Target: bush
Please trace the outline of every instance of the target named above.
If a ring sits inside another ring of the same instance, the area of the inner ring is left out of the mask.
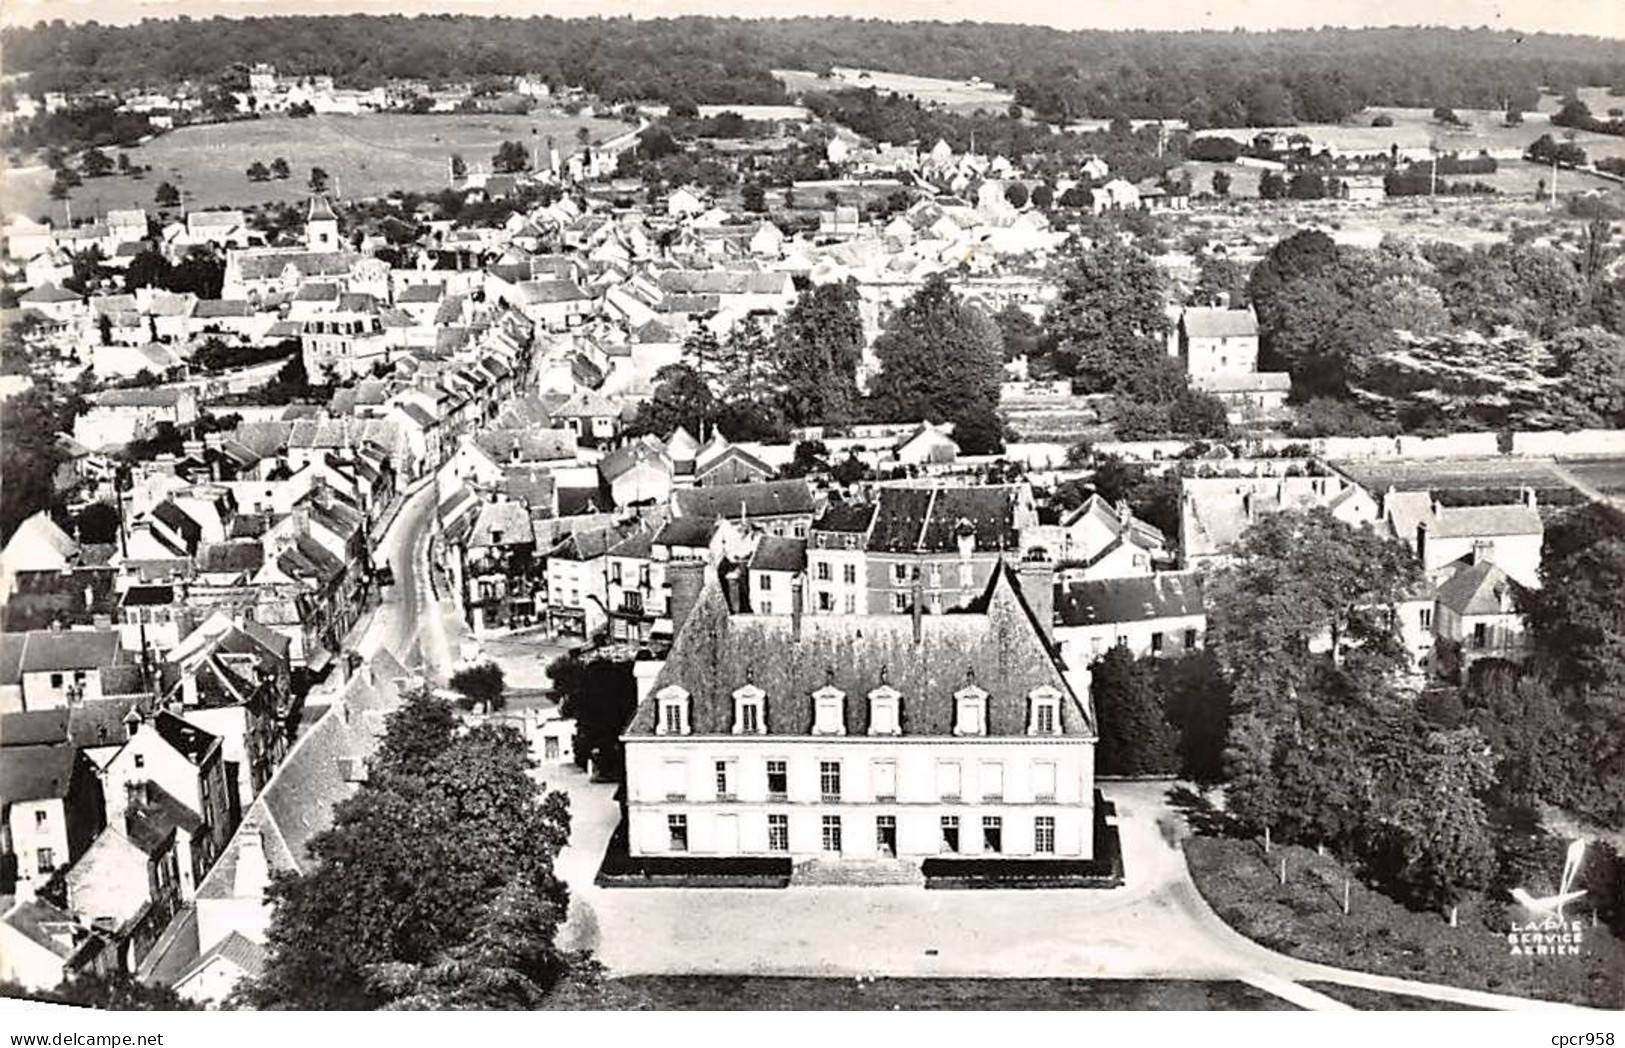
[[[1487,896],[1475,896],[1460,906],[1458,927],[1451,928],[1442,914],[1414,912],[1362,883],[1358,875],[1337,860],[1297,846],[1276,846],[1266,858],[1258,841],[1202,836],[1186,840],[1184,847],[1192,878],[1200,894],[1228,925],[1265,946],[1306,961],[1493,992],[1501,992],[1608,1008],[1625,1005],[1625,987],[1616,975],[1625,961],[1625,946],[1603,927],[1586,927],[1582,957],[1558,959],[1511,956],[1504,934],[1510,922],[1507,907]],[[1350,882],[1350,914],[1340,910],[1344,881]],[[1277,874],[1283,858],[1288,870],[1287,885],[1280,885]]]
[[[451,687],[466,697],[470,704],[481,704],[486,712],[496,712],[504,707],[505,675],[500,666],[487,662],[460,670],[453,675],[449,682]]]

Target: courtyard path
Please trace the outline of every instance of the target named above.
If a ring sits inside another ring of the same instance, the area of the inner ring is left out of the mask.
[[[915,887],[791,887],[782,890],[598,888],[592,879],[619,814],[610,786],[591,784],[572,767],[538,773],[571,797],[572,841],[559,858],[559,870],[572,887],[572,904],[561,942],[570,948],[591,948],[614,974],[736,974],[839,977],[892,976],[1216,979],[1246,981],[1301,1007],[1332,1009],[1340,1003],[1299,984],[1318,981],[1484,1009],[1571,1010],[1569,1006],[1318,965],[1270,951],[1229,928],[1207,905],[1190,877],[1180,843],[1189,832],[1183,816],[1166,805],[1167,783],[1105,783],[1103,789],[1116,806],[1128,883],[1113,890],[927,892]]]

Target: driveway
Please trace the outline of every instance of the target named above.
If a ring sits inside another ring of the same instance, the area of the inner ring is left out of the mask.
[[[1189,832],[1182,816],[1165,803],[1166,783],[1102,784],[1103,793],[1116,805],[1127,882],[1118,889],[931,891],[913,887],[795,886],[780,890],[599,888],[591,882],[619,813],[609,786],[587,783],[585,775],[572,768],[545,773],[550,785],[571,795],[572,843],[560,856],[559,869],[573,889],[571,913],[561,939],[569,948],[591,948],[614,974],[731,974],[833,976],[1082,977],[1223,979],[1245,981],[1306,1007],[1342,1007],[1297,983],[1315,980],[1489,1008],[1561,1007],[1534,1001],[1330,968],[1276,954],[1235,933],[1210,910],[1190,879],[1179,841]]]

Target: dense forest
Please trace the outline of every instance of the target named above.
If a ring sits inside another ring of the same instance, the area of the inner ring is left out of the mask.
[[[771,68],[825,69],[845,65],[952,78],[979,76],[1015,92],[1020,101],[1048,120],[1078,116],[1181,117],[1198,126],[1337,120],[1367,105],[1530,108],[1541,85],[1564,91],[1583,85],[1625,85],[1625,47],[1601,39],[1479,30],[1354,29],[1232,33],[1063,31],[1034,26],[890,22],[836,19],[743,20],[688,17],[669,20],[354,16],[148,21],[125,27],[55,22],[6,29],[1,38],[11,71],[30,73],[33,90],[127,87],[224,76],[253,62],[270,62],[289,74],[331,74],[343,84],[365,86],[393,78],[452,80],[525,72],[585,88],[608,100],[655,99],[669,102],[762,103],[785,100]]]

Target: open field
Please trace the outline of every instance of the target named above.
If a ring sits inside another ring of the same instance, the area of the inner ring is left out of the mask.
[[[338,189],[347,197],[380,195],[398,189],[432,190],[447,184],[449,155],[460,152],[472,170],[488,169],[492,155],[503,140],[521,140],[530,148],[545,148],[546,137],[553,136],[562,157],[577,150],[577,128],[588,127],[594,142],[627,130],[620,122],[554,113],[524,115],[473,114],[318,116],[301,119],[282,117],[183,128],[161,135],[128,152],[132,163],[153,167],[141,181],[118,176],[87,180],[71,197],[76,218],[113,208],[152,207],[157,184],[168,180],[181,189],[187,209],[303,199],[311,167],[320,166],[338,181]],[[63,205],[48,198],[49,172],[40,167],[8,172],[0,189],[0,210],[63,218]],[[269,164],[278,155],[288,160],[293,176],[284,181],[250,182],[244,172],[256,160]]]
[[[1552,176],[1550,168],[1518,159],[1498,160],[1498,170],[1490,175],[1441,175],[1441,182],[1481,182],[1496,188],[1500,197],[1521,197],[1531,199]],[[1211,191],[1213,174],[1221,169],[1231,176],[1229,195],[1234,198],[1250,199],[1259,197],[1259,184],[1264,172],[1258,168],[1239,164],[1202,161],[1185,161],[1178,170],[1191,176],[1193,192]],[[1601,190],[1611,198],[1625,199],[1625,186],[1584,172],[1561,171],[1558,176],[1558,193],[1562,195],[1584,190]]]
[[[1483,110],[1457,110],[1457,114],[1469,126],[1452,128],[1435,121],[1427,108],[1371,107],[1339,124],[1308,124],[1272,129],[1307,135],[1318,149],[1325,146],[1344,153],[1386,153],[1395,145],[1401,150],[1424,150],[1434,143],[1443,152],[1456,152],[1467,156],[1486,149],[1494,155],[1518,155],[1543,133],[1565,138],[1568,130],[1551,126],[1548,113],[1525,113],[1522,125],[1506,127],[1502,112]],[[1577,131],[1574,141],[1592,157],[1625,156],[1625,137]],[[1234,128],[1203,129],[1199,137],[1224,136],[1246,143],[1266,128]],[[1393,127],[1371,127],[1372,120],[1380,114],[1393,118]]]
[[[860,982],[852,979],[733,976],[631,976],[617,981],[647,996],[654,1008],[665,1010],[1157,1010],[1292,1010],[1290,1003],[1245,983],[1211,980],[882,978]]]
[[[873,88],[879,92],[912,96],[923,103],[940,105],[951,110],[969,112],[979,109],[1003,110],[1014,100],[1013,94],[988,84],[973,85],[967,82],[845,67],[834,67],[833,76],[822,80],[813,71],[772,69],[773,75],[781,81],[790,93],[815,92]]]

